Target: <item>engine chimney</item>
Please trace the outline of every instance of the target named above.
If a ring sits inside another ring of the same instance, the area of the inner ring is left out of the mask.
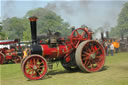
[[[104,41],[104,35],[102,31],[101,34],[101,40]]]
[[[36,22],[38,18],[34,16],[30,17],[29,17],[31,28],[31,32],[32,44],[37,44],[37,33],[36,26]]]
[[[106,38],[109,39],[109,34],[107,30],[106,33]]]

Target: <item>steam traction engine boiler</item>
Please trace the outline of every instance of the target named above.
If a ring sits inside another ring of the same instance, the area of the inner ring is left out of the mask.
[[[81,71],[86,72],[95,72],[101,70],[104,64],[105,60],[105,52],[103,47],[98,41],[92,40],[91,39],[91,33],[90,31],[89,33],[87,28],[78,28],[72,31],[71,35],[66,39],[59,37],[59,33],[57,32],[53,34],[54,35],[48,37],[48,42],[42,41],[44,42],[38,42],[37,40],[36,27],[36,23],[37,17],[34,16],[29,18],[31,26],[32,45],[26,51],[26,57],[22,60],[21,64],[23,73],[24,73],[25,77],[29,78],[27,79],[35,80],[43,78],[47,72],[48,68],[48,64],[47,62],[51,61],[60,60],[63,67],[68,70],[71,71],[75,71],[80,69]]]

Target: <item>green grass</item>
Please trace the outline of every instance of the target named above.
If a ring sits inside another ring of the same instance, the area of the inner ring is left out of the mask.
[[[10,64],[0,65],[0,85],[128,85],[128,52],[126,53],[118,53],[113,56],[106,56],[106,62],[104,68],[104,70],[99,72],[90,73],[86,73],[78,72],[70,73],[63,68],[59,62],[59,66],[57,68],[56,64],[54,64],[54,68],[52,72],[50,72],[48,73],[52,75],[44,76],[46,77],[42,80],[29,81],[27,78],[25,78],[21,70],[20,64]]]

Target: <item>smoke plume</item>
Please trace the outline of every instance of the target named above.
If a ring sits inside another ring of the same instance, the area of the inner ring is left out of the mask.
[[[122,1],[94,1],[90,0],[92,1],[86,0],[82,0],[78,1],[59,1],[51,2],[45,7],[55,12],[59,15],[72,26],[76,26],[76,28],[80,27],[81,25],[85,25],[93,29],[97,29],[98,27],[102,27],[106,30],[105,31],[110,29],[111,26],[115,26],[117,22],[118,14],[120,13],[122,6],[124,2]]]
[[[6,19],[6,18],[10,17],[11,14],[15,14],[13,13],[15,9],[14,0],[8,0],[6,1],[1,1],[2,5],[1,3],[2,7],[1,6],[2,10],[1,8],[2,16],[2,18]]]

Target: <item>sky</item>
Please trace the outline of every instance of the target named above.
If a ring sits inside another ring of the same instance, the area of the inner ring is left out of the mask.
[[[74,26],[79,27],[84,24],[90,27],[95,29],[99,27],[112,27],[116,25],[117,23],[118,16],[120,12],[123,7],[123,5],[127,0],[87,0],[83,2],[83,0],[48,0],[1,0],[0,3],[0,16],[2,19],[6,19],[8,17],[20,17],[20,18],[24,16],[27,12],[28,11],[36,8],[48,6],[46,5],[49,3],[51,7],[57,7],[55,8],[51,8],[51,10],[52,10],[62,17],[64,20],[64,21],[68,22],[71,26]]]

